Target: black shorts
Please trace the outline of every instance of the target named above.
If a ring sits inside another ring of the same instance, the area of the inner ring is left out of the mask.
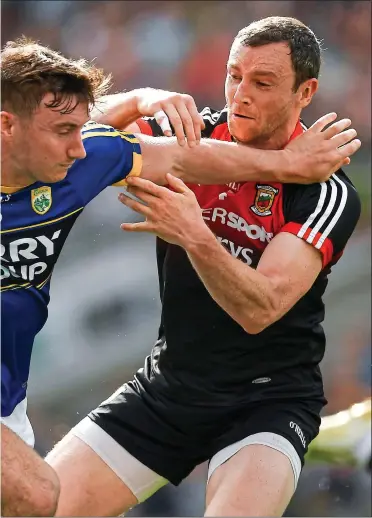
[[[290,393],[286,384],[278,384],[277,392],[272,385],[269,391],[262,385],[256,384],[247,395],[246,401],[232,402],[231,405],[215,405],[212,399],[198,404],[194,402],[188,404],[184,399],[177,401],[180,387],[175,387],[173,391],[168,387],[168,398],[164,390],[153,390],[157,382],[152,383],[150,391],[140,371],[133,381],[124,385],[88,416],[120,445],[143,464],[175,485],[177,485],[192,472],[197,465],[209,460],[222,449],[251,435],[265,432],[274,433],[288,440],[297,453],[303,466],[305,454],[309,444],[318,434],[320,422],[320,413],[326,402],[321,386],[318,395],[306,397],[296,395],[295,389]]]

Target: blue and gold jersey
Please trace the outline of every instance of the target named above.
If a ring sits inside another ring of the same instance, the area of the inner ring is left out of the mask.
[[[65,179],[53,184],[36,183],[14,192],[9,188],[1,187],[1,307],[2,327],[1,331],[2,367],[2,416],[10,416],[16,407],[25,397],[32,347],[35,336],[46,322],[50,278],[65,241],[74,223],[86,205],[106,187],[112,185],[125,185],[125,178],[129,175],[139,175],[141,168],[141,149],[135,136],[115,130],[109,126],[88,122],[83,129],[83,139],[86,155],[84,159],[76,161],[69,170]]]

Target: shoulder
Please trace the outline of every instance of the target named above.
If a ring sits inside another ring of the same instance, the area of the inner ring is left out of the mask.
[[[98,152],[102,153],[103,151],[108,152],[112,151],[121,152],[123,147],[131,150],[140,154],[140,150],[138,138],[134,135],[125,131],[118,130],[108,125],[97,123],[93,121],[90,121],[84,125],[81,132],[82,133],[82,137],[87,153]]]
[[[299,201],[303,204],[306,200],[311,204],[315,203],[319,211],[326,210],[331,210],[335,207],[340,210],[347,205],[349,206],[360,205],[360,197],[355,187],[349,177],[340,169],[329,178],[326,182],[316,183],[308,185],[290,184],[284,184],[283,187],[285,202],[289,207]]]
[[[84,124],[84,125],[81,131],[83,135],[87,135],[90,132],[99,132],[110,131],[108,132],[117,131],[113,127],[105,124],[98,123],[92,120],[91,120]]]
[[[205,128],[202,133],[202,137],[209,138],[212,134],[215,129],[223,125],[227,128],[227,110],[226,106],[223,110],[215,110],[209,107],[205,107],[200,113],[203,118],[204,124],[205,124]]]
[[[341,170],[331,175],[328,181],[320,183],[304,186],[287,184],[287,192],[284,188],[284,214],[285,224],[282,230],[290,231],[310,244],[321,250],[328,248],[327,261],[341,253],[351,235],[354,231],[359,219],[361,211],[361,204],[359,195],[351,181],[344,172]]]

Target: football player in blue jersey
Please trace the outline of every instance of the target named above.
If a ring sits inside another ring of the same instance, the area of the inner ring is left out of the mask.
[[[2,516],[49,516],[55,514],[59,495],[59,481],[55,473],[32,449],[34,438],[26,413],[26,394],[32,348],[35,336],[44,325],[47,318],[51,274],[64,243],[76,219],[91,200],[109,185],[125,185],[127,176],[140,176],[155,183],[166,184],[166,173],[170,172],[188,182],[212,184],[243,180],[258,180],[307,183],[326,179],[360,147],[355,130],[348,128],[350,120],[341,120],[322,131],[337,115],[331,114],[323,118],[285,150],[265,152],[231,143],[200,139],[202,122],[191,97],[147,90],[129,92],[117,98],[107,113],[115,125],[115,115],[126,118],[126,124],[144,115],[156,115],[166,129],[167,117],[175,130],[177,138],[153,138],[142,135],[135,136],[90,120],[91,110],[109,86],[109,79],[98,69],[83,60],[70,60],[56,52],[27,39],[7,43],[2,52],[1,65],[2,225],[1,234],[1,330],[2,362],[1,366]]]

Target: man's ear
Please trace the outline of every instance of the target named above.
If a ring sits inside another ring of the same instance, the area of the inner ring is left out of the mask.
[[[14,127],[15,117],[14,115],[9,112],[5,111],[0,111],[1,117],[1,135],[4,137],[8,137],[12,136]]]
[[[306,107],[311,103],[312,99],[318,88],[318,80],[314,78],[313,78],[306,81],[300,85],[298,90],[299,96],[299,100],[301,108],[305,108]]]

